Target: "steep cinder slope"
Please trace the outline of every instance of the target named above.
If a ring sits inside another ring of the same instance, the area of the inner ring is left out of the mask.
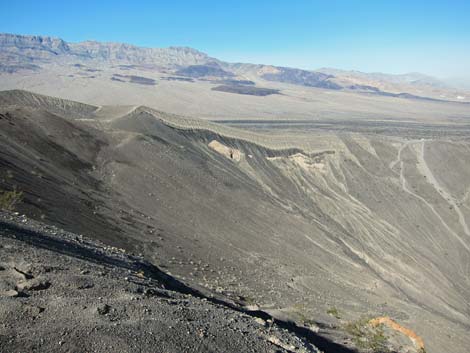
[[[98,154],[108,146],[107,138],[99,131],[71,120],[67,120],[42,108],[22,107],[0,107],[0,189],[5,190],[16,189],[24,193],[24,199],[19,209],[32,217],[55,224],[78,233],[94,234],[98,238],[118,244],[124,242],[130,244],[123,227],[116,215],[125,216],[126,206],[119,207],[108,201],[115,194],[99,178],[95,172]]]
[[[131,199],[133,207],[151,215],[162,226],[155,248],[142,250],[150,257],[157,253],[162,264],[188,280],[259,305],[278,314],[302,320],[302,315],[328,320],[324,314],[329,306],[341,307],[345,316],[387,313],[421,331],[431,350],[445,346],[445,340],[433,338],[445,321],[451,332],[459,332],[455,344],[465,346],[463,333],[469,326],[467,317],[469,289],[466,266],[469,262],[467,225],[458,220],[468,218],[468,208],[455,209],[438,185],[428,182],[432,177],[424,167],[422,146],[439,146],[442,142],[426,141],[409,141],[357,135],[342,135],[331,137],[333,149],[314,152],[295,150],[270,150],[245,141],[225,137],[206,130],[176,130],[167,126],[147,112],[138,111],[110,123],[111,128],[139,133],[134,138],[121,142],[117,149],[134,164],[110,165],[113,187]],[[238,156],[236,160],[209,147],[215,140]],[[454,146],[468,146],[462,141],[449,144],[444,158],[450,159]],[[466,175],[464,166],[456,175]],[[433,316],[440,324],[429,324]]]
[[[441,352],[451,344],[455,352],[465,352],[469,327],[468,312],[470,254],[468,226],[469,213],[468,186],[468,142],[464,139],[417,140],[356,133],[316,133],[309,135],[310,147],[269,148],[250,141],[251,132],[239,132],[212,124],[198,124],[193,120],[164,115],[147,108],[137,108],[124,115],[125,110],[104,109],[99,116],[71,121],[58,117],[38,120],[33,131],[40,131],[57,119],[64,125],[61,130],[93,132],[94,137],[78,150],[74,145],[83,140],[77,135],[53,141],[92,164],[92,169],[68,167],[58,154],[43,150],[58,167],[57,175],[77,174],[78,187],[103,203],[94,209],[93,220],[106,220],[120,228],[120,236],[87,229],[87,235],[139,252],[156,265],[195,287],[221,294],[246,307],[257,307],[277,317],[307,325],[316,323],[321,334],[338,339],[337,330],[327,329],[366,314],[379,317],[388,316],[415,331],[423,338],[428,352]],[[35,183],[26,178],[29,167],[20,167],[12,180],[31,197]],[[70,229],[80,226],[81,209],[77,209],[77,216],[68,218],[62,211],[61,221]],[[7,160],[13,165],[20,165],[24,159],[20,149],[11,148]],[[46,143],[27,144],[23,143],[29,154],[41,152]],[[97,179],[107,192],[91,187],[87,178]],[[333,307],[340,312],[341,321],[326,313]],[[35,126],[31,117],[21,130],[28,131]],[[2,133],[2,142],[6,147],[14,138]],[[10,122],[21,121],[26,112],[19,112]],[[439,167],[438,161],[443,159],[452,173]],[[89,147],[101,139],[107,143],[95,149]],[[33,107],[34,116],[48,113]],[[75,195],[68,188],[64,188],[64,195]],[[52,202],[45,207],[57,212]],[[91,148],[90,155],[77,153]],[[21,136],[20,131],[12,130],[14,136]],[[27,212],[26,204],[20,208]]]

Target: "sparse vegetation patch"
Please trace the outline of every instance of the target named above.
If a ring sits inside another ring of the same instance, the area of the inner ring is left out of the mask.
[[[346,332],[352,336],[353,342],[357,348],[369,353],[389,353],[391,352],[388,344],[389,340],[384,331],[383,325],[372,325],[370,322],[372,318],[366,317],[362,317],[356,321],[348,322],[344,327]]]
[[[0,209],[10,211],[14,210],[16,205],[22,201],[23,197],[23,192],[22,192],[15,189],[11,191],[4,191],[0,190]]]
[[[336,319],[340,319],[340,316],[338,311],[336,307],[332,307],[327,310],[327,314],[328,314],[336,318]]]

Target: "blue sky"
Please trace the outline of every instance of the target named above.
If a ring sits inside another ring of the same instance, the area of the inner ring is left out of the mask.
[[[209,1],[63,1],[12,1],[0,0],[0,32],[49,35],[60,37],[68,41],[94,40],[123,42],[152,47],[179,45],[190,46],[227,61],[263,63],[312,69],[326,67],[395,73],[418,71],[442,77],[461,76],[470,77],[470,1],[373,0],[337,0],[319,1],[309,0],[233,1],[229,0]]]

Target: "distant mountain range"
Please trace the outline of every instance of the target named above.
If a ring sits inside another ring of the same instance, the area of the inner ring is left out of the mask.
[[[170,74],[169,80],[179,81],[206,80],[230,80],[230,85],[244,85],[248,82],[253,83],[277,83],[331,90],[339,90],[386,96],[461,101],[466,101],[470,99],[469,93],[456,89],[432,77],[417,73],[394,75],[379,73],[367,73],[326,68],[313,71],[285,67],[239,63],[230,63],[219,60],[197,50],[187,47],[147,48],[121,43],[104,43],[93,41],[87,41],[76,43],[69,43],[59,38],[52,37],[9,34],[0,34],[0,74],[13,75],[28,72],[39,72],[45,68],[52,70],[54,65],[60,66],[62,75],[68,71],[63,68],[81,68],[90,73],[112,67],[123,69]],[[243,90],[236,88],[228,90],[235,92],[251,92],[257,89]],[[122,77],[114,77],[115,81],[122,81]]]
[[[161,49],[157,48],[144,48],[126,44],[116,43],[102,43],[94,41],[88,41],[77,43],[67,43],[63,39],[41,36],[28,36],[8,34],[0,34],[0,43],[2,64],[4,68],[11,64],[15,65],[48,63],[56,61],[65,62],[78,62],[115,63],[141,65],[152,65],[166,67],[170,67],[205,64],[212,60],[209,56],[194,49],[181,47],[173,47]]]

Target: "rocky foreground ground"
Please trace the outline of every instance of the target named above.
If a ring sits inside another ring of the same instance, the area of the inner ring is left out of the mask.
[[[103,246],[73,234],[17,216],[0,212],[0,352],[203,352],[320,352],[304,338],[270,321],[232,309],[212,298],[206,298],[161,272],[138,257],[128,255],[119,249]]]

